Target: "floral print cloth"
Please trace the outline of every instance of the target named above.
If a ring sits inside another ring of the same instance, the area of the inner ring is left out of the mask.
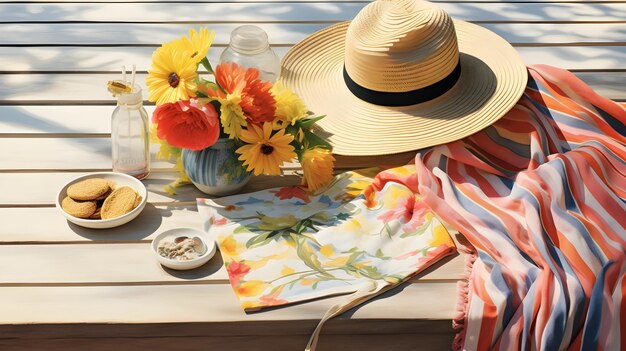
[[[326,296],[354,292],[368,286],[389,287],[404,281],[443,257],[456,251],[454,243],[442,224],[408,184],[414,183],[415,166],[404,166],[383,172],[387,180],[381,188],[374,179],[362,174],[351,172],[338,175],[331,185],[315,194],[309,194],[299,187],[286,187],[215,199],[198,199],[198,208],[207,232],[215,239],[221,252],[233,289],[244,309],[248,311],[270,306],[282,305]],[[369,174],[376,174],[379,170],[370,170]]]

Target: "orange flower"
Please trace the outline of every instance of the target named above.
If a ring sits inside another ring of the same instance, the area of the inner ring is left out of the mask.
[[[278,297],[282,291],[282,287],[272,293],[267,295],[262,296],[259,298],[260,302],[263,306],[274,306],[283,305],[288,303],[288,301],[284,299],[278,299]]]
[[[241,95],[240,105],[247,120],[255,124],[260,124],[263,122],[270,122],[274,120],[276,109],[276,101],[271,92],[272,84],[258,79],[259,73],[257,69],[251,68],[246,69],[234,63],[226,63],[216,66],[215,73],[216,82],[227,92],[217,91],[209,89],[202,91],[219,99],[225,99],[228,94]],[[201,87],[201,90],[205,89]]]
[[[289,187],[283,187],[278,190],[271,191],[277,197],[281,200],[285,200],[289,199],[296,198],[300,199],[306,203],[310,203],[310,199],[305,189],[301,187],[297,186],[293,186]]]
[[[234,63],[224,63],[218,65],[215,70],[215,76],[217,84],[223,88],[226,92],[231,94],[243,92],[247,85],[258,79],[259,74],[258,70],[253,68],[247,69]]]
[[[255,124],[259,124],[263,122],[271,122],[275,119],[276,102],[270,91],[273,84],[259,80],[255,80],[244,89],[242,96],[241,106],[248,120]]]

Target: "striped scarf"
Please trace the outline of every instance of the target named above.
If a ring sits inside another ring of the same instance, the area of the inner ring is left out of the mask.
[[[439,216],[462,233],[471,244],[469,282],[461,286],[459,314],[455,322],[459,330],[454,348],[472,350],[615,350],[626,347],[626,109],[621,105],[598,95],[583,82],[567,71],[543,65],[529,67],[529,83],[521,100],[507,115],[490,127],[465,139],[430,149],[416,158],[416,186],[424,199]]]

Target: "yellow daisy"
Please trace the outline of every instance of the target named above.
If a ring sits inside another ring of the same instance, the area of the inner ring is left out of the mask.
[[[189,37],[182,37],[183,45],[185,45],[188,52],[190,52],[190,58],[194,60],[197,63],[207,56],[208,51],[214,39],[215,33],[213,32],[209,32],[208,28],[204,27],[197,32],[193,29],[189,29]]]
[[[197,86],[195,82],[197,76],[196,69],[198,63],[191,59],[183,46],[178,43],[170,43],[155,50],[152,56],[152,69],[148,71],[149,75],[146,79],[146,83],[150,92],[148,99],[158,105],[166,103],[172,103],[181,100],[187,100],[191,97],[195,97]]]
[[[220,111],[221,113],[220,119],[225,132],[228,134],[230,139],[238,139],[244,127],[247,126],[247,121],[240,104],[241,100],[241,96],[238,92],[234,94],[228,94],[225,99],[218,99],[221,105]]]
[[[240,134],[240,139],[248,144],[237,149],[236,152],[240,154],[239,160],[244,161],[243,165],[247,166],[247,171],[254,171],[255,175],[265,174],[268,175],[277,175],[281,174],[280,165],[295,158],[294,146],[290,145],[294,137],[290,134],[285,134],[285,130],[281,130],[272,135],[272,123],[266,122],[262,127],[252,124],[248,126],[248,129],[242,130]]]
[[[306,150],[302,156],[301,163],[304,173],[302,181],[303,185],[307,186],[310,191],[314,191],[330,183],[333,178],[333,166],[335,160],[330,150],[317,147],[315,148]]]
[[[308,112],[308,110],[303,101],[290,89],[286,87],[279,81],[272,86],[271,92],[275,99],[276,103],[276,118],[274,121],[274,129],[281,129],[290,124],[294,125],[296,121],[306,116]]]

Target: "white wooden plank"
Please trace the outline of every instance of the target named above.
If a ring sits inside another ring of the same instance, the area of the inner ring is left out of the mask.
[[[113,242],[122,242],[150,240],[158,233],[170,229],[182,227],[190,227],[202,230],[201,225],[198,220],[199,216],[195,204],[184,206],[155,206],[148,203],[145,208],[137,218],[123,226],[106,230],[98,230],[83,228],[70,223],[54,207],[36,208],[0,208],[0,217],[2,224],[0,228],[0,239],[3,243],[12,244],[46,242],[85,242],[89,241],[102,243]]]
[[[0,206],[31,205],[54,205],[57,193],[66,183],[77,177],[88,174],[84,172],[49,173],[8,173],[0,174],[0,182],[11,185],[4,194],[0,200]],[[148,179],[143,181],[148,191],[148,202],[153,203],[184,202],[193,202],[198,197],[204,197],[205,195],[199,191],[192,185],[182,187],[178,189],[177,195],[169,195],[163,189],[163,187],[173,181],[177,175],[175,172],[153,172]]]
[[[99,72],[119,72],[122,65],[136,64],[139,71],[146,71],[150,65],[150,58],[153,48],[143,47],[101,47],[95,48],[73,47],[10,47],[0,47],[0,55],[6,63],[0,70],[7,72],[35,72],[39,73],[54,72],[76,72],[80,73]],[[561,46],[517,47],[516,49],[527,64],[543,63],[572,70],[607,70],[626,69],[626,45],[616,46],[597,46]],[[39,121],[34,122],[46,123],[46,128],[64,133],[72,128],[66,125],[59,125],[59,118],[47,117],[35,111],[40,111],[41,107],[20,107],[28,120],[31,117],[42,118],[47,122]],[[0,107],[0,133],[23,132],[37,133],[36,129],[18,131],[13,128],[20,128],[20,123],[13,121],[3,113],[3,107]],[[108,124],[100,126],[105,128],[96,128],[96,125],[89,127],[80,123],[80,127],[74,129],[89,130],[94,133],[99,133],[108,128]],[[83,117],[97,117],[99,107],[93,107],[93,112],[82,116],[81,121],[91,121]],[[213,62],[219,62],[220,47],[210,55]],[[279,47],[274,50],[281,56],[289,49],[285,47]],[[75,116],[78,112],[74,111],[67,111],[68,116]],[[49,110],[54,113],[55,107],[46,107],[42,110]]]
[[[65,323],[153,323],[200,322],[251,322],[256,321],[320,319],[329,307],[346,299],[342,296],[318,300],[303,304],[246,315],[241,308],[229,285],[217,284],[191,284],[187,285],[145,286],[99,286],[77,287],[5,287],[0,290],[0,324]],[[410,284],[394,290],[358,308],[351,314],[338,318],[364,319],[452,319],[455,313],[454,308],[456,301],[456,283],[432,283],[428,284]],[[192,302],[192,308],[182,308],[183,302]]]
[[[0,184],[11,184],[0,198],[0,206],[15,206],[34,205],[38,206],[47,205],[54,205],[58,190],[65,184],[75,178],[88,173],[82,172],[37,172],[33,173],[0,173]],[[170,172],[156,171],[151,173],[149,177],[143,181],[148,191],[148,203],[195,202],[197,197],[210,197],[196,189],[192,184],[179,187],[176,195],[171,195],[163,190],[164,186],[175,180],[178,176],[178,172]],[[254,176],[241,192],[249,192],[269,188],[298,184],[300,179],[297,175],[290,174],[282,176]]]
[[[80,244],[28,245],[0,245],[0,266],[13,268],[0,271],[0,287],[21,284],[101,284],[174,282],[181,283],[192,281],[215,284],[230,284],[219,251],[205,266],[189,271],[173,271],[162,266],[156,261],[149,243],[140,243],[128,244],[120,243],[118,244]],[[462,280],[465,264],[465,255],[454,258],[414,280],[412,283]],[[200,227],[199,215],[191,227]],[[13,263],[23,261],[18,266]],[[28,257],[27,261],[22,259]]]
[[[45,3],[37,4],[24,3],[8,4],[0,4],[0,22],[43,22],[66,21],[129,22],[256,22],[294,21],[313,22],[345,20],[353,18],[367,2],[357,3],[338,3],[196,3],[179,4],[157,3],[139,3],[109,4],[105,3],[83,4],[72,3],[56,4]],[[621,3],[484,3],[463,2],[463,3],[439,3],[454,18],[475,21],[513,21],[536,22],[572,21],[622,21],[626,16],[626,4]]]
[[[10,74],[8,75],[0,75],[0,105],[15,105],[38,104],[42,103],[60,105],[66,104],[70,105],[77,104],[114,104],[114,100],[105,88],[107,80],[119,78],[117,74]],[[579,71],[578,76],[592,86],[600,94],[613,99],[624,99],[623,83],[626,79],[626,72],[608,73],[598,72],[588,73]],[[147,89],[145,85],[145,74],[137,74],[137,83],[142,86],[144,97],[147,97]],[[33,89],[36,85],[37,89]]]
[[[233,23],[199,24],[150,24],[122,23],[113,25],[100,23],[65,23],[27,24],[13,23],[11,24],[0,24],[0,31],[4,33],[0,40],[0,45],[43,45],[47,46],[62,45],[111,45],[140,45],[156,47],[163,43],[187,34],[189,29],[205,26],[216,33],[213,45],[218,55],[229,42],[232,30],[242,24]],[[537,23],[483,23],[481,25],[495,32],[514,44],[556,43],[560,44],[606,42],[625,42],[623,31],[618,30],[622,24],[612,23],[565,23],[561,24]],[[310,34],[329,26],[329,23],[255,23],[267,32],[272,45],[282,46],[295,44]],[[71,60],[73,56],[65,55],[65,48],[54,51],[42,51],[38,48],[30,48],[25,52],[34,58],[45,60]],[[117,51],[123,52],[127,48],[116,48]],[[81,64],[80,60],[72,60],[74,64]],[[98,54],[98,49],[94,47],[94,54]],[[144,49],[150,52],[154,49]]]
[[[155,48],[151,47],[0,47],[0,53],[6,66],[0,67],[0,72],[8,73],[21,72],[55,71],[84,72],[114,72],[120,74],[123,64],[129,69],[135,64],[138,72],[147,72],[151,65],[151,56]],[[219,62],[221,52],[225,49],[221,47],[213,47],[208,54],[208,59],[216,66]],[[288,51],[289,47],[274,47],[273,49],[278,56],[282,58]],[[201,66],[200,71],[206,72]]]
[[[230,40],[230,33],[242,24],[238,23],[188,24],[158,24],[144,23],[140,24],[128,23],[111,24],[97,23],[51,23],[43,24],[39,23],[27,24],[14,23],[10,24],[0,24],[0,29],[5,33],[0,40],[0,45],[46,45],[51,46],[56,44],[71,45],[147,45],[156,46],[187,34],[190,28],[206,27],[215,32],[214,46],[222,47],[228,44]],[[277,45],[293,44],[301,40],[309,34],[327,27],[329,23],[255,23],[269,34],[270,44]]]
[[[111,116],[114,106],[73,106],[71,109],[63,106],[0,106],[0,135],[25,134],[110,134],[111,130]],[[154,106],[145,106],[147,112],[151,116],[155,108]]]

